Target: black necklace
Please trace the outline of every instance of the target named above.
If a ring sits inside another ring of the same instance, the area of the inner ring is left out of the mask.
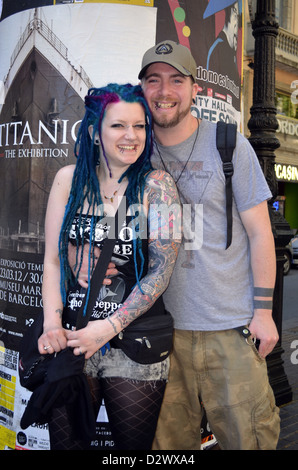
[[[174,180],[175,184],[177,184],[181,177],[186,167],[189,162],[193,152],[197,139],[199,131],[199,122],[197,121],[198,124],[195,139],[192,148],[188,157],[177,179],[178,180]],[[166,166],[161,154],[160,150],[156,141],[155,140],[155,145],[157,149],[159,156],[164,168],[167,173],[171,174],[171,173]]]

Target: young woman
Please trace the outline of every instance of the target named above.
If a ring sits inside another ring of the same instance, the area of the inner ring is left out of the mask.
[[[121,349],[114,347],[112,339],[137,318],[146,312],[163,311],[164,307],[161,295],[167,287],[176,259],[180,241],[179,223],[180,207],[176,187],[171,177],[164,170],[153,171],[150,162],[152,139],[152,127],[149,109],[139,86],[110,84],[106,87],[90,89],[85,100],[86,112],[80,128],[75,148],[78,164],[64,167],[58,172],[54,180],[48,203],[45,230],[46,244],[44,264],[43,298],[44,312],[44,331],[39,340],[39,351],[44,354],[57,352],[68,346],[72,347],[75,355],[84,354],[86,359],[85,369],[94,399],[95,419],[104,397],[113,439],[118,449],[150,449],[164,392],[169,366],[169,359],[153,364],[141,365],[128,358]],[[97,305],[87,326],[79,330],[75,330],[77,307],[88,290],[88,283],[105,239],[112,227],[116,210],[124,196],[127,203],[127,215],[116,242],[112,260],[116,265],[118,275],[110,280],[110,285],[100,288]],[[49,427],[52,448],[79,448],[80,444],[72,439],[68,429],[66,412],[60,408],[55,413]],[[88,278],[83,281],[79,274],[87,267]],[[156,207],[168,209],[161,210],[158,224]],[[105,345],[110,342],[110,346],[104,355]],[[145,217],[145,225],[139,222]]]

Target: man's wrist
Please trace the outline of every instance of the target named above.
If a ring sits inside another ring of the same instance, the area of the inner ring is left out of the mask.
[[[254,288],[254,298],[253,303],[255,311],[256,310],[267,310],[272,311],[273,303],[273,294],[274,290],[273,288],[255,287]]]

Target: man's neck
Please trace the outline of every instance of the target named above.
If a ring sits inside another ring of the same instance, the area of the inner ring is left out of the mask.
[[[163,128],[154,124],[154,132],[157,142],[165,146],[170,146],[179,144],[183,142],[189,138],[197,128],[201,121],[190,114],[180,122],[176,126],[168,128]]]

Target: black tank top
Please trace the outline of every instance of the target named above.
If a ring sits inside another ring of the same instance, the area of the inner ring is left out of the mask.
[[[125,220],[120,230],[115,244],[111,261],[115,264],[118,271],[118,275],[111,277],[112,283],[108,286],[102,286],[99,292],[97,300],[92,312],[90,320],[105,319],[120,307],[131,292],[137,281],[136,277],[134,257],[134,248],[133,237],[134,231],[132,227],[133,216],[127,215]],[[68,290],[66,305],[63,312],[63,324],[64,328],[71,329],[75,327],[77,313],[87,290],[77,283]],[[84,227],[77,238],[77,229],[79,221],[79,216],[75,216],[69,235],[69,242],[73,245],[90,242],[91,224],[91,216],[83,216],[84,223]],[[115,219],[99,216],[95,219],[94,244],[101,249]],[[164,312],[164,304],[160,296],[153,306],[144,314],[147,316]],[[148,243],[147,239],[142,239],[142,251],[144,258],[144,265],[142,278],[146,275],[148,264]],[[136,260],[139,272],[141,264],[140,256],[137,249]]]

